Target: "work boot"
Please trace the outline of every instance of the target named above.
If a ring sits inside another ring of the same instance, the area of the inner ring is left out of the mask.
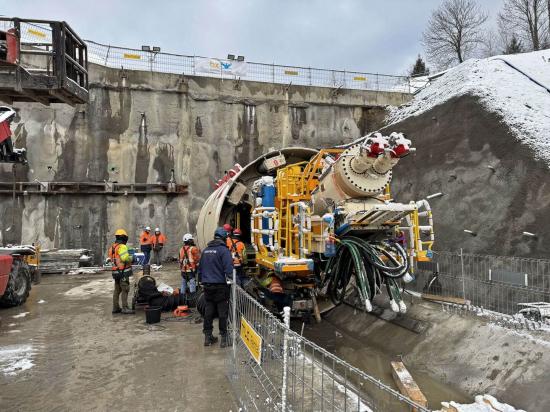
[[[128,308],[123,308],[121,311],[122,314],[134,314],[135,312],[135,311]]]
[[[204,346],[210,346],[218,341],[218,338],[210,334],[211,335],[205,335],[205,339]]]
[[[229,340],[227,335],[221,335],[220,346],[220,348],[225,348],[229,346]]]
[[[116,314],[121,313],[122,310],[119,308],[113,308],[112,313],[112,314]]]

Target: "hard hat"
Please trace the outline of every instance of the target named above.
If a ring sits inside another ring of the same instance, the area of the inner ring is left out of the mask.
[[[159,232],[160,234],[160,228],[156,227],[158,228],[155,228],[155,232]]]
[[[228,232],[222,227],[220,227],[216,229],[214,233],[214,238],[219,238],[226,239],[228,235]]]
[[[237,236],[241,236],[242,235],[242,231],[239,229],[237,228],[233,230],[233,235]]]
[[[151,229],[148,225],[146,228],[145,226],[145,231],[150,231]]]
[[[128,237],[127,232],[123,229],[118,229],[117,231],[116,229],[115,236],[124,236]]]
[[[183,242],[188,242],[193,240],[193,238],[192,234],[188,233],[186,233],[183,237]]]
[[[223,225],[223,229],[227,232],[232,232],[233,228],[230,224],[227,223]]]

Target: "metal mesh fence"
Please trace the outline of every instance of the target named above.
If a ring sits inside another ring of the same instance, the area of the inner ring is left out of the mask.
[[[335,70],[261,63],[246,62],[246,74],[238,76],[243,80],[295,85],[378,91],[411,93],[410,78],[406,76],[399,76],[374,73]],[[198,60],[207,58],[200,56],[193,56],[150,51],[106,45],[87,40],[89,62],[113,68],[121,68],[132,70],[153,71],[157,72],[231,79],[236,79],[236,75],[224,73],[221,69],[219,73],[205,72],[198,67]],[[21,41],[37,46],[42,43],[51,43],[51,30],[48,24],[21,23]],[[11,21],[0,21],[0,29],[7,30],[13,26]],[[220,62],[228,62],[223,59],[211,59]]]
[[[199,67],[198,60],[207,58],[200,56],[191,56],[138,50],[105,45],[91,41],[87,41],[90,62],[114,68],[123,68],[131,70],[146,70],[158,72],[232,79],[239,77],[244,80],[284,84],[350,89],[382,91],[410,93],[409,77],[403,76],[397,76],[369,73],[322,69],[249,62],[246,63],[246,74],[241,76],[224,73],[220,68],[220,73],[205,72]],[[212,59],[221,62],[226,61],[222,59]]]
[[[262,306],[242,289],[237,287],[232,293],[232,301],[235,305],[235,323],[231,315],[230,328],[235,327],[236,338],[227,355],[228,374],[240,406],[245,410],[276,411],[408,411],[414,406],[419,412],[428,410],[412,401],[378,380],[352,366],[294,332]],[[261,338],[260,362],[256,362],[241,336],[243,318]]]
[[[443,296],[463,298],[470,301],[473,305],[504,314],[515,314],[521,309],[518,304],[531,302],[550,302],[550,260],[478,255],[455,252],[435,252],[431,263],[417,263],[416,281],[406,287],[412,290]]]

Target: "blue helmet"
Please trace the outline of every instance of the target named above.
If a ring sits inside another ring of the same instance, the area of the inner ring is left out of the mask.
[[[215,231],[214,234],[214,238],[217,238],[226,239],[228,235],[227,231],[223,228],[222,227],[218,227]]]

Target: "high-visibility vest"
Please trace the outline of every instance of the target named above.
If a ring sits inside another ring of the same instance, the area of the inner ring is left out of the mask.
[[[161,244],[165,245],[166,243],[166,238],[164,234],[160,233],[161,234],[154,234],[152,237],[152,241],[153,245]]]
[[[191,245],[184,245],[180,250],[179,257],[180,267],[183,272],[191,271],[195,270],[200,259],[200,252],[197,246]]]
[[[240,267],[243,263],[243,253],[245,253],[245,245],[241,240],[228,237],[226,243],[232,254],[233,262],[235,267]]]
[[[151,245],[153,242],[153,236],[152,234],[145,231],[140,235],[140,245]]]
[[[128,249],[126,245],[118,243],[114,243],[109,250],[108,255],[112,262],[112,271],[119,271],[126,272],[131,270],[132,264],[132,258],[128,251]]]
[[[270,292],[275,293],[282,293],[284,292],[283,287],[281,280],[277,277],[276,276],[272,276],[270,286],[269,284],[269,288]]]

